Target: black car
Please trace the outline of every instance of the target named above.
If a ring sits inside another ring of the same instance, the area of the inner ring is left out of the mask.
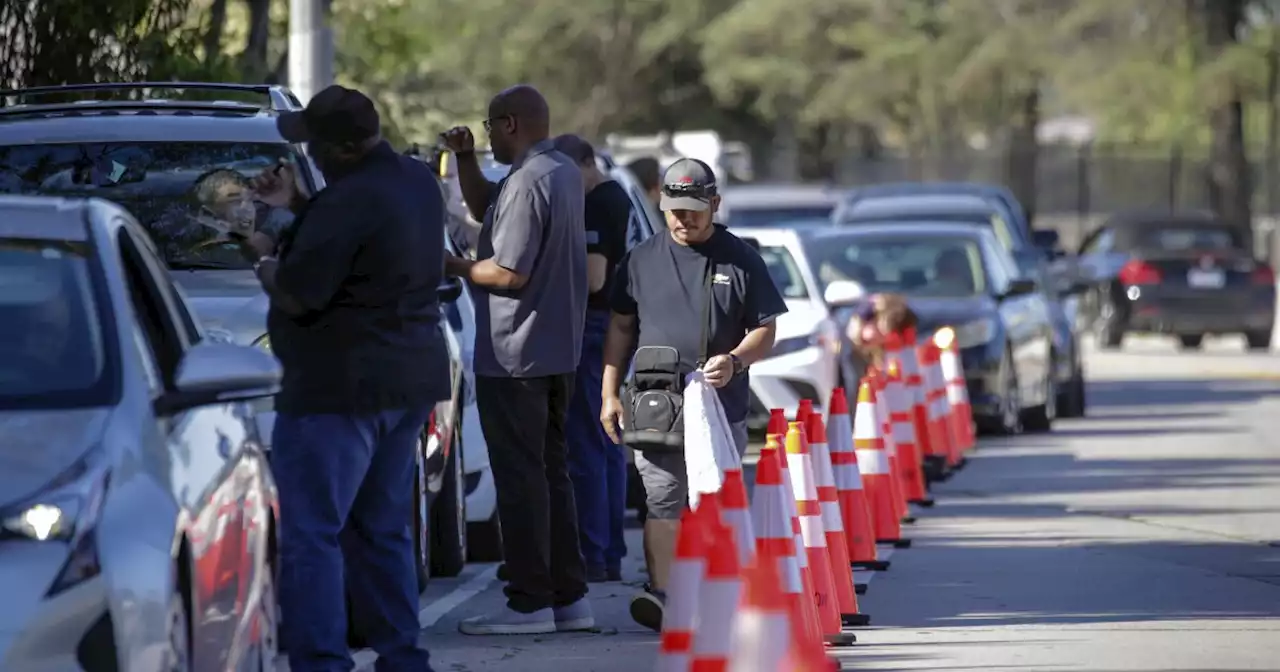
[[[279,113],[302,108],[290,90],[278,86],[166,82],[85,84],[0,91],[0,193],[106,198],[127,208],[140,222],[203,324],[205,337],[271,349],[266,333],[267,299],[251,267],[225,235],[225,221],[242,216],[258,229],[278,233],[292,225],[292,213],[253,202],[248,180],[282,161],[294,165],[307,188],[314,193],[324,187],[323,177],[302,148],[281,138],[274,120]],[[457,511],[465,498],[460,443],[457,439],[461,373],[453,371],[454,397],[438,406],[419,443],[414,520],[419,576],[456,576],[465,562],[465,524]],[[462,285],[451,280],[440,287],[440,297],[445,303],[458,299]],[[275,415],[270,398],[257,409],[268,426]],[[458,362],[456,348],[451,347],[452,361]]]
[[[985,432],[1008,434],[1022,430],[1048,431],[1057,413],[1057,387],[1050,368],[1054,358],[1053,328],[1047,307],[1034,279],[1023,277],[988,226],[949,222],[915,222],[908,226],[893,222],[811,232],[805,239],[806,251],[824,286],[839,280],[859,283],[870,295],[878,292],[903,294],[919,319],[918,336],[924,340],[946,325],[954,329],[959,345],[976,423]]]
[[[1069,280],[1073,276],[1054,266],[1056,233],[1043,249],[1026,225],[1021,206],[1007,204],[1013,196],[1000,187],[962,183],[903,183],[861,188],[852,192],[833,215],[832,221],[838,226],[856,226],[893,222],[904,226],[927,222],[951,221],[981,225],[991,230],[1000,245],[1016,264],[1020,275],[1035,280],[1041,297],[1047,306],[1053,327],[1054,349],[1053,367],[1059,417],[1082,417],[1086,409],[1086,392],[1083,362],[1074,320],[1070,319],[1064,299],[1080,288]]]
[[[1276,289],[1274,271],[1245,248],[1239,231],[1211,215],[1196,213],[1130,213],[1113,216],[1083,239],[1079,254],[1080,279],[1088,286],[1080,301],[1080,319],[1094,332],[1101,348],[1120,348],[1126,333],[1174,334],[1184,348],[1200,348],[1204,335],[1243,333],[1250,349],[1265,350],[1270,346],[1275,315]]]

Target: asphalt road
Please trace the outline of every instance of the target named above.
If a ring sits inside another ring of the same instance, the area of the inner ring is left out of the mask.
[[[859,645],[839,655],[845,670],[1278,670],[1280,659],[1280,355],[1245,354],[1239,342],[1209,342],[1203,352],[1183,353],[1161,339],[1134,339],[1121,352],[1087,353],[1091,417],[1059,423],[1052,434],[984,440],[966,469],[936,490],[937,504],[908,529],[915,546],[894,554],[890,571],[877,574],[861,604],[874,626],[858,630]],[[436,670],[460,672],[651,672],[658,636],[633,624],[626,614],[631,586],[605,583],[591,592],[600,632],[532,637],[468,637],[457,633],[458,620],[498,607],[503,599],[492,566],[472,565],[460,579],[434,581],[422,601],[423,643],[431,649]],[[639,580],[639,530],[631,530],[627,579]],[[371,670],[369,653],[358,659]]]

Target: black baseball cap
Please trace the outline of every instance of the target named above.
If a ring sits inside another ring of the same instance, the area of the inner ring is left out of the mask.
[[[300,143],[318,140],[329,142],[359,142],[373,137],[380,132],[380,119],[372,101],[366,96],[358,91],[337,85],[331,85],[315,95],[303,110],[281,114],[277,119],[277,127],[282,136],[290,142]]]
[[[711,200],[717,193],[716,177],[711,167],[702,161],[691,158],[681,158],[668,167],[663,177],[660,207],[663,211],[680,210],[704,211],[710,209]]]

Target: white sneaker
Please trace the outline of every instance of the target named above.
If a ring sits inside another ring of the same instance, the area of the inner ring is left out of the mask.
[[[505,607],[493,613],[464,620],[459,623],[459,632],[468,635],[512,635],[545,634],[556,632],[557,628],[553,610],[549,608],[526,614]]]
[[[554,609],[554,621],[556,630],[562,632],[588,630],[595,627],[595,622],[589,598],[584,597],[571,604]]]

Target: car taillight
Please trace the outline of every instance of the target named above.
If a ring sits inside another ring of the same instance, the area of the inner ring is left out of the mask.
[[[426,427],[426,436],[434,436],[436,428],[435,425],[435,409],[432,409],[429,415]]]
[[[1124,285],[1149,285],[1161,283],[1161,275],[1158,269],[1141,260],[1131,260],[1120,269],[1118,278]]]
[[[1251,277],[1252,283],[1258,285],[1275,285],[1275,277],[1273,269],[1269,266],[1264,264],[1260,264],[1254,268]]]

